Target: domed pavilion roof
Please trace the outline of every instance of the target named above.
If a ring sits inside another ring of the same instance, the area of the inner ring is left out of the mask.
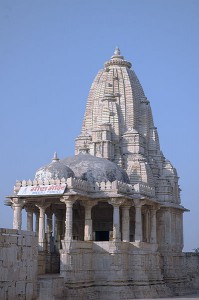
[[[55,152],[54,156],[51,163],[47,165],[40,168],[36,171],[35,178],[37,180],[42,179],[40,180],[49,179],[47,180],[54,179],[60,179],[64,178],[66,179],[72,177],[74,177],[74,172],[67,166],[64,163],[60,162],[59,158],[57,157],[57,153]]]
[[[112,182],[116,180],[124,182],[129,183],[129,179],[127,173],[122,169],[114,163],[104,158],[101,158],[87,154],[80,153],[80,154],[62,159],[61,162],[62,163],[71,168],[75,175],[75,177],[85,180],[86,180],[92,183],[97,182],[108,181]]]

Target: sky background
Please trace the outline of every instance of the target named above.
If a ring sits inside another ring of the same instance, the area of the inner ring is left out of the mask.
[[[182,204],[191,211],[184,214],[184,234],[185,252],[199,247],[199,197],[197,192],[199,167],[199,144],[198,140],[199,120],[199,4],[199,0],[64,0],[17,0],[0,0],[0,128],[1,136],[0,159],[0,227],[12,227],[12,209],[3,204],[6,196],[11,194],[16,180],[33,179],[36,169],[50,162],[55,150],[60,158],[74,154],[74,139],[80,134],[89,89],[98,71],[113,54],[115,46],[119,46],[123,55],[132,65],[151,104],[155,124],[158,129],[162,151],[177,169],[180,180]]]

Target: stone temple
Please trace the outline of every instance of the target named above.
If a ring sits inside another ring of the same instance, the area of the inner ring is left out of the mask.
[[[59,159],[56,152],[51,162],[37,170],[32,180],[17,181],[13,193],[5,203],[13,208],[13,230],[5,230],[4,234],[7,238],[18,237],[15,241],[16,253],[22,251],[21,260],[16,257],[16,261],[24,261],[24,279],[18,280],[14,279],[13,296],[7,299],[57,299],[82,300],[86,299],[108,300],[161,297],[185,293],[197,287],[199,281],[198,270],[198,257],[183,253],[183,214],[186,210],[181,204],[177,172],[170,161],[166,159],[160,148],[157,129],[154,124],[150,104],[136,75],[132,69],[132,65],[121,54],[117,47],[111,58],[98,73],[92,84],[88,98],[81,133],[76,139],[75,156]],[[21,231],[22,211],[27,213],[27,231]],[[16,298],[24,293],[26,298]],[[37,283],[39,287],[39,296],[36,291]],[[27,272],[32,275],[27,277]],[[26,259],[30,260],[28,265]]]

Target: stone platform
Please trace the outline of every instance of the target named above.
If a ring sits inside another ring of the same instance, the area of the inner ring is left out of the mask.
[[[183,296],[174,297],[170,298],[156,298],[156,300],[172,300],[179,299],[183,300],[190,299],[199,299],[199,293],[196,294]],[[148,298],[148,300],[154,300],[154,298]],[[139,299],[142,300],[147,300],[145,299]],[[128,299],[131,300],[135,300],[133,299]]]

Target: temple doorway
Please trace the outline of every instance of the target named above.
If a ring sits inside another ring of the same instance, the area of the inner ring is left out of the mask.
[[[95,241],[109,241],[109,231],[95,231]]]

